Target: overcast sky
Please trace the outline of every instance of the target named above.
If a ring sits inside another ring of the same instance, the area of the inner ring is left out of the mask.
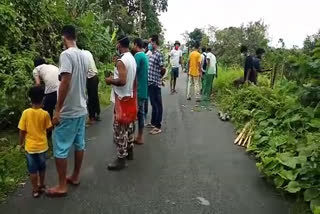
[[[244,23],[261,19],[269,26],[269,37],[272,41],[272,45],[276,45],[279,38],[283,38],[288,48],[294,45],[302,46],[304,40],[306,36],[317,32],[320,27],[320,0],[168,0],[168,12],[161,14],[160,19],[166,31],[165,35],[167,40],[171,41],[178,40],[183,41],[181,34],[186,31],[192,31],[195,27],[202,28],[208,25],[212,25],[221,28],[232,26],[239,26]]]

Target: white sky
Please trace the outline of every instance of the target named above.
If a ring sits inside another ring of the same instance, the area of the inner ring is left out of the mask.
[[[183,43],[183,38],[181,34],[186,31],[192,31],[195,27],[202,28],[210,24],[216,26],[220,29],[231,26],[239,26],[243,23],[247,23],[250,21],[256,21],[260,19],[264,20],[265,24],[269,25],[269,37],[272,41],[272,45],[276,45],[280,37],[283,38],[287,47],[291,47],[296,44],[301,47],[306,36],[317,32],[320,28],[320,0],[168,0],[168,11],[160,15],[160,20],[166,30],[165,35],[166,40],[172,41],[179,40]]]

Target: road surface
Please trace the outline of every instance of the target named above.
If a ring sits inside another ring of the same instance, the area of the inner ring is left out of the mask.
[[[233,124],[226,122],[222,122],[218,119],[215,108],[211,111],[204,109],[193,110],[195,103],[185,99],[186,77],[184,73],[178,82],[178,95],[169,95],[167,88],[163,90],[164,113],[163,122],[163,134],[156,136],[146,135],[146,145],[135,147],[135,160],[131,162],[126,170],[118,172],[111,172],[107,170],[107,164],[115,158],[115,147],[112,143],[112,108],[107,109],[102,116],[103,121],[94,125],[87,130],[88,143],[82,171],[82,178],[80,187],[70,187],[68,197],[56,199],[47,198],[33,199],[31,195],[30,184],[28,183],[10,196],[5,204],[0,205],[0,214],[8,214],[95,214],[285,214],[290,213],[291,203],[287,201],[268,184],[264,180],[256,169],[255,161],[247,155],[243,149],[233,145],[235,135]],[[56,184],[57,178],[53,162],[51,159],[48,164],[47,177],[47,184],[51,186]],[[73,162],[70,158],[69,172]]]

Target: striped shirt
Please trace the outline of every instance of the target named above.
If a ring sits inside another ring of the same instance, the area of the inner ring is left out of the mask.
[[[148,85],[156,85],[160,88],[162,86],[162,82],[161,78],[162,78],[161,72],[161,68],[164,66],[164,62],[163,55],[157,50],[154,52],[153,52],[149,59],[149,63],[148,80]]]

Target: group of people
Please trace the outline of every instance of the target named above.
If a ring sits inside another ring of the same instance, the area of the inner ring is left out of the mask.
[[[201,93],[203,100],[209,100],[211,95],[214,77],[217,77],[218,73],[218,69],[216,56],[213,53],[211,48],[207,48],[203,47],[202,49],[202,53],[200,53],[200,44],[196,42],[194,49],[190,54],[188,62],[188,73],[187,96],[187,100],[191,100],[192,96],[192,87],[194,90],[194,95],[197,102],[201,102]]]
[[[36,198],[45,192],[48,197],[62,197],[67,195],[68,189],[68,184],[76,186],[80,185],[80,173],[85,147],[85,133],[86,121],[90,124],[100,120],[100,107],[98,93],[98,72],[92,54],[86,50],[82,50],[77,47],[77,39],[75,26],[68,25],[63,28],[61,33],[65,49],[61,54],[59,60],[59,68],[53,65],[47,64],[43,58],[36,58],[33,74],[36,84],[28,91],[32,106],[23,112],[18,127],[20,131],[20,145],[25,147],[28,170],[32,186],[32,196]],[[158,50],[159,42],[159,37],[155,34],[147,41],[137,38],[133,40],[133,49],[129,51],[130,39],[126,36],[120,36],[117,41],[117,56],[115,62],[115,68],[112,74],[106,74],[105,83],[112,86],[111,99],[114,105],[113,140],[117,147],[117,159],[107,166],[109,170],[121,170],[127,166],[127,160],[133,160],[133,144],[144,144],[143,135],[144,127],[151,128],[150,134],[155,135],[161,133],[163,111],[161,89],[163,85],[163,77],[166,72],[163,54]],[[58,175],[58,185],[51,188],[46,188],[45,183],[46,157],[48,149],[48,137],[50,137],[52,131],[53,152]],[[74,146],[74,168],[71,175],[67,177],[67,160],[71,146]],[[151,119],[149,124],[145,124],[149,100],[152,107]],[[135,137],[135,124],[138,120],[138,132]],[[89,116],[87,121],[88,112]]]

